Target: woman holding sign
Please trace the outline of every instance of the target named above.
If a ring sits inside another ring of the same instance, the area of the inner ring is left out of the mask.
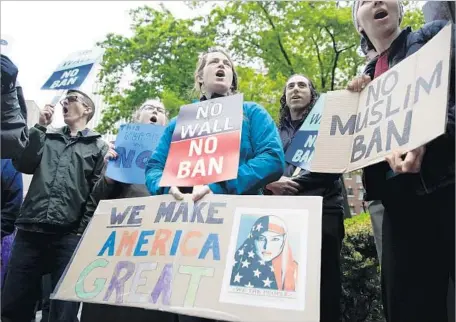
[[[178,200],[183,200],[183,193],[192,193],[194,202],[210,193],[219,194],[225,194],[250,195],[261,194],[262,187],[271,182],[279,179],[283,172],[284,162],[284,156],[279,135],[273,120],[264,108],[253,102],[244,102],[242,108],[243,114],[240,149],[239,168],[235,179],[187,188],[171,187],[161,187],[160,183],[167,159],[172,139],[176,127],[177,117],[171,120],[146,167],[146,185],[152,195],[171,194]],[[238,88],[237,75],[233,64],[229,56],[221,50],[211,50],[203,55],[199,60],[195,74],[195,88],[201,95],[200,101],[232,95],[236,93]]]
[[[278,132],[272,119],[264,108],[254,102],[244,102],[242,108],[243,113],[241,138],[238,170],[236,179],[212,183],[200,186],[183,188],[175,187],[161,187],[160,183],[167,159],[174,131],[176,127],[177,117],[171,120],[146,167],[146,185],[152,195],[171,194],[178,200],[182,200],[185,193],[192,193],[192,197],[195,202],[210,193],[219,194],[231,194],[235,195],[248,194],[252,195],[261,194],[262,188],[267,184],[280,178],[283,172],[284,162],[284,156]],[[228,55],[221,50],[210,50],[199,59],[195,73],[195,88],[201,95],[200,101],[204,101],[236,94],[238,87],[237,75],[233,63]],[[179,322],[189,322],[212,321],[207,319],[180,315]]]
[[[119,306],[89,303],[84,303],[81,314],[81,322],[95,322],[99,321],[122,322],[126,321],[133,322],[151,321],[170,322],[175,322],[177,318],[176,314],[168,312],[124,306]],[[108,200],[151,196],[144,184],[129,184],[113,180],[103,173],[103,175],[94,188],[96,192],[97,203],[101,200]],[[134,112],[133,117],[133,122],[143,124],[151,124],[159,126],[165,126],[167,122],[167,117],[165,107],[162,103],[156,100],[147,100],[139,109]],[[105,157],[105,161],[117,159],[118,155],[114,149],[115,147],[111,145],[110,149]],[[107,170],[105,166],[104,172]]]
[[[368,200],[380,200],[386,209],[383,215],[382,266],[382,294],[387,322],[406,321],[422,322],[429,321],[447,321],[447,311],[446,307],[448,283],[450,278],[454,284],[455,272],[455,140],[454,36],[454,29],[451,48],[438,48],[443,51],[451,50],[452,55],[446,133],[434,140],[411,151],[396,151],[386,157],[386,161],[364,168],[363,178]],[[413,31],[409,28],[401,30],[400,26],[403,16],[403,7],[399,1],[356,1],[353,5],[353,21],[357,32],[366,39],[369,47],[380,54],[368,64],[363,75],[350,82],[348,89],[354,91],[360,91],[366,87],[372,79],[379,77],[408,57],[420,50],[447,25],[447,21],[435,21],[427,24],[417,31]],[[430,92],[440,81],[436,78],[449,76],[442,73],[435,73],[427,80]]]

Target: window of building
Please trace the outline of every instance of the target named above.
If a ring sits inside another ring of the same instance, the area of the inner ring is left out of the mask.
[[[362,201],[364,198],[364,191],[361,189],[360,191],[359,189],[358,200]]]
[[[350,173],[346,173],[345,175],[345,179],[352,179],[352,174]]]
[[[357,174],[356,177],[356,183],[360,183],[361,185],[362,181],[362,176],[359,174]]]
[[[351,187],[347,187],[347,195],[350,196],[354,196],[353,188]]]
[[[354,205],[350,205],[350,211],[352,215],[355,215],[356,214],[356,210]]]

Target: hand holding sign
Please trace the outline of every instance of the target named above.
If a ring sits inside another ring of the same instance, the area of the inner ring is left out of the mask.
[[[290,178],[284,177],[282,176],[278,181],[271,183],[266,186],[266,189],[270,190],[274,195],[296,195],[299,191],[298,189],[300,188],[299,184],[295,182]]]
[[[199,185],[194,187],[193,186],[192,200],[195,202],[201,199],[206,195],[208,194],[212,194],[212,192],[208,185]]]
[[[184,194],[176,187],[174,186],[170,188],[169,193],[170,194],[177,200],[179,201],[184,199]]]
[[[47,126],[52,123],[53,116],[54,112],[54,109],[55,105],[54,105],[49,104],[45,105],[44,109],[40,111],[39,124],[46,127]]]
[[[348,84],[347,89],[354,92],[361,92],[366,86],[368,84],[372,81],[370,76],[368,75],[362,75],[360,76],[355,78]]]
[[[115,150],[115,145],[109,142],[108,143],[109,149],[104,158],[105,163],[106,163],[110,160],[116,160],[118,156],[117,152]]]
[[[426,150],[425,146],[422,146],[409,152],[404,155],[403,151],[395,151],[391,155],[384,157],[389,164],[394,173],[419,173],[421,168],[422,161]]]

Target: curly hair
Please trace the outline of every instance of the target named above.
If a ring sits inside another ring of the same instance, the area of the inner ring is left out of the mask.
[[[304,116],[308,116],[307,115],[311,110],[318,99],[319,95],[315,88],[315,87],[311,80],[307,76],[299,74],[295,74],[290,77],[287,81],[288,82],[292,77],[297,76],[301,76],[307,79],[310,91],[311,91],[311,99],[307,108]],[[280,99],[280,111],[279,124],[279,128],[281,128],[284,124],[285,119],[290,116],[290,109],[286,102],[286,84],[283,91],[283,94]]]

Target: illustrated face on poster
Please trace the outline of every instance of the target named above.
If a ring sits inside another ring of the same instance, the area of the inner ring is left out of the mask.
[[[298,310],[304,310],[304,281],[306,261],[306,246],[305,237],[307,230],[307,210],[285,210],[247,209],[236,209],[233,231],[238,233],[231,236],[227,263],[220,301],[223,302],[239,304],[248,302],[250,305]],[[293,216],[293,225],[290,223]],[[288,220],[291,225],[286,225]],[[296,221],[298,217],[298,226]],[[281,301],[277,301],[280,297]]]
[[[158,310],[222,321],[266,322],[289,321],[319,321],[322,197],[271,196],[267,198],[256,196],[210,195],[203,202],[193,203],[189,195],[182,201],[176,201],[169,195],[148,197],[107,200],[101,201],[66,271],[55,289],[52,299]]]
[[[285,245],[287,241],[286,225],[279,217],[273,216],[262,216],[256,220],[252,226],[249,234],[242,245],[237,250],[235,256],[235,262],[231,277],[230,286],[238,286],[242,285],[241,279],[244,278],[248,280],[247,287],[251,286],[256,288],[280,290],[295,291],[295,280],[297,264],[293,257],[291,249],[289,245]],[[274,266],[280,269],[275,271]],[[286,272],[283,276],[281,272]]]
[[[285,234],[279,234],[272,231],[266,231],[260,235],[255,241],[255,248],[257,256],[264,261],[270,261],[274,259],[282,253],[285,239]]]

